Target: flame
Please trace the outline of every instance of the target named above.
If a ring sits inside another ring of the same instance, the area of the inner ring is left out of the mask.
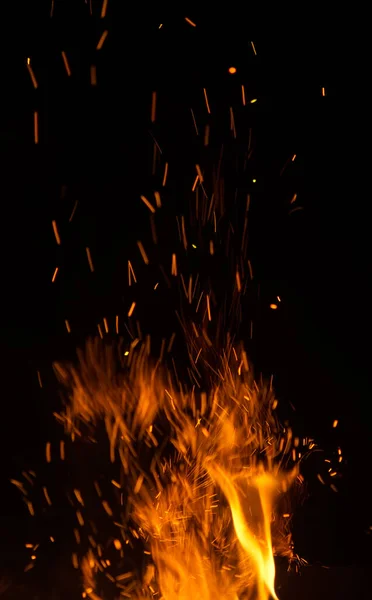
[[[56,365],[56,372],[70,393],[64,419],[70,433],[79,433],[86,425],[91,431],[103,420],[109,442],[111,463],[119,460],[127,496],[127,521],[122,523],[122,528],[142,540],[149,560],[145,574],[128,583],[131,597],[150,598],[156,593],[165,600],[183,599],[188,600],[237,599],[276,600],[274,552],[292,558],[293,554],[287,519],[280,508],[298,474],[298,466],[293,461],[292,434],[290,429],[281,426],[275,414],[276,401],[270,385],[256,384],[243,348],[235,349],[231,344],[220,357],[211,349],[205,348],[198,368],[208,364],[213,373],[208,393],[186,389],[162,362],[152,365],[146,344],[138,344],[126,358],[120,348],[118,354],[122,364],[115,357],[114,347],[109,348],[95,339],[88,344],[85,353],[80,352],[80,368]],[[91,549],[83,564],[87,590],[94,590]]]

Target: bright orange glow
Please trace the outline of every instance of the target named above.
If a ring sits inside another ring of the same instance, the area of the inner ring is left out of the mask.
[[[228,346],[219,359],[210,339],[193,323],[188,340],[199,345],[195,363],[215,363],[216,379],[208,394],[180,391],[166,370],[151,366],[140,344],[133,344],[129,369],[121,382],[110,374],[115,364],[113,353],[102,356],[98,340],[89,344],[78,370],[57,366],[56,371],[69,390],[70,402],[65,418],[67,427],[78,431],[80,421],[92,427],[99,415],[104,416],[112,461],[119,456],[125,475],[125,485],[130,490],[131,519],[137,525],[131,531],[134,538],[146,540],[145,553],[153,560],[140,582],[132,572],[124,573],[112,581],[128,584],[132,597],[147,599],[156,594],[165,599],[236,600],[243,598],[259,600],[276,600],[274,552],[289,557],[293,554],[288,527],[291,512],[283,512],[281,500],[295,481],[300,482],[294,449],[300,445],[300,438],[293,438],[291,431],[280,426],[274,412],[277,402],[273,396],[271,386],[260,386],[254,381],[245,350]],[[159,430],[153,426],[159,414],[165,415],[172,432],[172,442],[178,457],[171,462],[159,455]],[[86,591],[95,589],[96,565],[101,564],[102,558],[93,544],[87,555],[81,560],[73,556],[73,565],[79,565],[83,573]],[[137,438],[153,449],[156,460],[145,474],[134,458],[132,443]],[[114,512],[108,501],[101,498],[101,505],[108,518],[113,518]],[[76,510],[76,517],[81,528],[85,526],[82,511]],[[121,552],[122,542],[116,538],[111,542]],[[79,491],[75,491],[78,503],[84,503]],[[112,480],[112,485],[120,489],[120,484]],[[210,300],[206,294],[207,312]]]
[[[231,66],[228,70],[228,71],[230,74],[234,74],[238,71],[237,70],[236,68],[232,66],[232,68]]]

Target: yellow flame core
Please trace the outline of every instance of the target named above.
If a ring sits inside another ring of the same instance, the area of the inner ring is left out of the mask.
[[[276,600],[274,553],[292,558],[291,537],[283,513],[288,513],[288,490],[299,473],[293,459],[291,431],[280,425],[275,414],[276,402],[270,387],[256,384],[243,351],[229,346],[221,357],[214,357],[212,384],[208,383],[209,394],[185,390],[161,363],[152,368],[145,344],[131,351],[129,369],[116,369],[112,349],[103,349],[96,340],[90,343],[85,354],[80,353],[80,369],[56,366],[57,373],[71,394],[64,419],[68,429],[75,433],[82,422],[93,428],[100,420],[104,420],[109,441],[111,462],[120,459],[128,495],[126,513],[137,526],[136,537],[143,539],[149,561],[147,571],[141,580],[131,581],[127,590],[132,598],[150,598],[155,594],[164,600],[187,600],[237,599]],[[87,587],[94,589],[91,556],[82,563]],[[151,459],[145,468],[141,461],[143,449],[150,450]],[[210,358],[203,358],[212,370]]]

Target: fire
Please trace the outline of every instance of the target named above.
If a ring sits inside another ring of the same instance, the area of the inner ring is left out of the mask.
[[[255,381],[243,348],[227,347],[221,356],[204,347],[199,361],[214,372],[207,392],[186,389],[162,361],[152,366],[145,344],[139,344],[130,352],[129,363],[122,350],[103,346],[98,339],[88,344],[85,354],[80,353],[80,368],[56,365],[57,374],[70,393],[64,418],[68,431],[81,435],[86,427],[92,432],[103,420],[106,429],[111,463],[120,462],[121,477],[127,497],[126,517],[122,516],[121,528],[124,544],[128,544],[128,531],[143,543],[148,563],[142,578],[130,577],[127,586],[119,578],[113,580],[132,597],[151,598],[156,595],[165,600],[182,599],[276,599],[274,553],[293,558],[293,553],[287,518],[283,517],[283,502],[288,501],[288,491],[298,476],[298,467],[293,460],[292,432],[279,424],[275,409],[277,402],[270,386]],[[87,592],[94,589],[94,559],[92,549],[82,563]],[[115,540],[115,548],[121,548],[120,540]]]

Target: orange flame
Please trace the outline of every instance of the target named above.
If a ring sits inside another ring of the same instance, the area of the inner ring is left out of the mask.
[[[293,557],[288,523],[279,507],[298,472],[293,460],[291,431],[281,426],[275,415],[276,402],[270,387],[257,385],[252,376],[244,351],[227,348],[222,357],[214,357],[216,377],[208,394],[185,391],[161,364],[151,367],[146,345],[139,344],[130,354],[129,368],[116,368],[112,350],[106,347],[102,353],[97,340],[88,344],[86,354],[80,353],[80,369],[56,366],[57,373],[70,391],[70,401],[66,410],[65,421],[70,432],[77,432],[80,421],[92,426],[103,418],[110,443],[110,456],[113,463],[119,455],[128,491],[129,518],[138,526],[134,537],[141,538],[151,559],[145,577],[128,583],[131,597],[150,598],[156,592],[163,600],[232,599],[276,600],[274,553]],[[92,573],[87,564],[93,564],[91,553],[88,562],[84,561],[87,588],[93,590]],[[140,446],[151,448],[150,467],[142,465]],[[204,361],[209,353],[204,349]]]

